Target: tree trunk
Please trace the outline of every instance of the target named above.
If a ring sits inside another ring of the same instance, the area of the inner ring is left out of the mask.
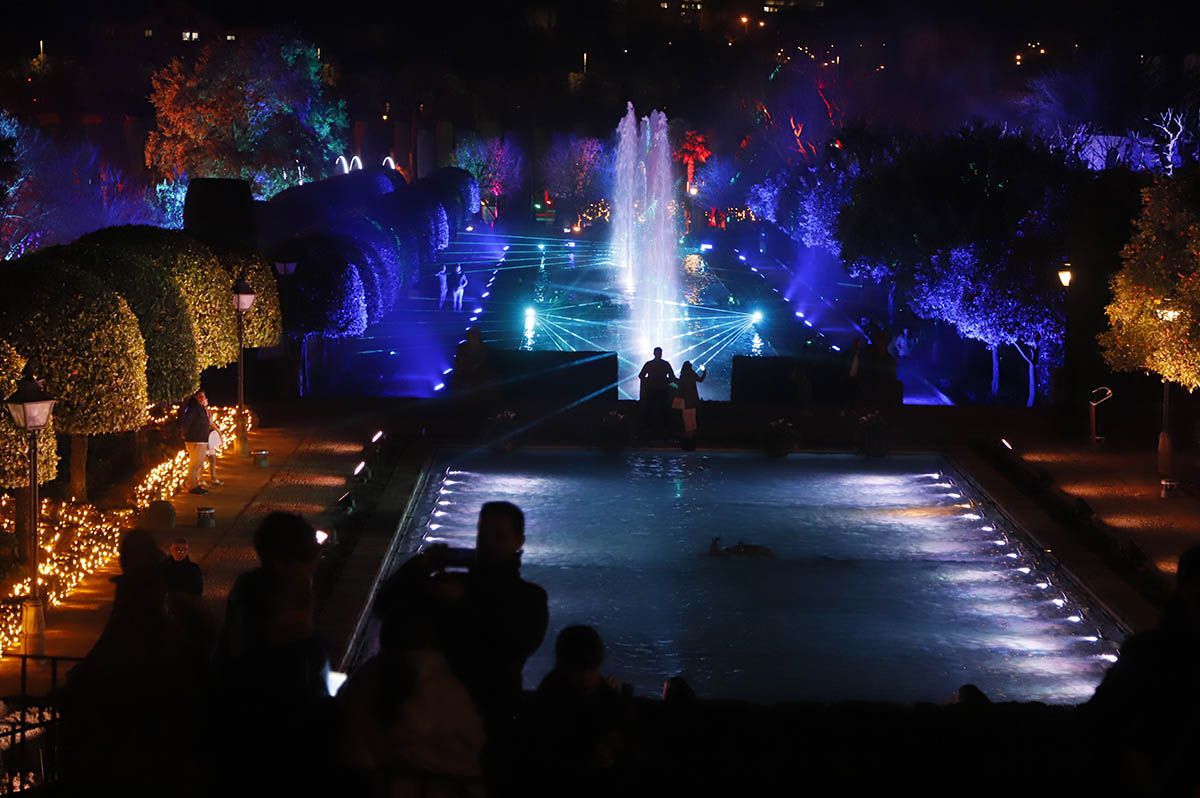
[[[990,347],[992,363],[991,392],[993,399],[998,399],[999,389],[1000,366],[999,365],[998,346],[994,345]]]
[[[70,447],[70,477],[69,490],[74,501],[81,502],[86,502],[88,498],[87,491],[87,471],[88,437],[84,435],[72,435]]]
[[[1035,405],[1036,391],[1036,382],[1034,361],[1032,349],[1028,356],[1019,344],[1014,344],[1014,346],[1023,359],[1027,362],[1028,374],[1027,399],[1026,406],[1031,408]]]
[[[895,325],[895,305],[896,283],[893,279],[889,288],[888,295],[888,314],[889,326],[894,327]]]
[[[308,347],[309,333],[305,332],[301,336],[299,358],[298,378],[299,382],[298,384],[300,397],[305,397],[308,392]]]

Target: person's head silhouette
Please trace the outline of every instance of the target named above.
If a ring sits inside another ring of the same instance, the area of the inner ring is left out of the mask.
[[[663,354],[663,350],[659,347],[654,347],[653,354],[655,359],[661,359]]]

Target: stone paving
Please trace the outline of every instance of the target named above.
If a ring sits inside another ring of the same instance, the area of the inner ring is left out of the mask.
[[[1126,540],[1136,543],[1162,573],[1174,574],[1180,553],[1189,547],[1200,543],[1200,500],[1183,492],[1166,499],[1160,498],[1160,477],[1156,470],[1156,454],[1149,448],[1140,452],[1096,452],[1081,446],[1047,446],[1013,440],[1022,459],[1045,469],[1064,492],[1087,502],[1101,519]],[[1185,477],[1192,470],[1191,463],[1177,453],[1176,464]]]
[[[216,622],[222,619],[227,595],[237,575],[257,565],[252,543],[254,532],[264,515],[277,509],[302,514],[320,528],[328,513],[347,488],[348,480],[374,428],[366,415],[348,414],[309,424],[255,430],[251,435],[251,448],[270,451],[270,466],[258,468],[251,458],[240,458],[233,454],[219,460],[217,476],[226,484],[212,487],[206,496],[181,493],[172,500],[178,517],[174,533],[159,535],[159,547],[165,549],[176,535],[189,539],[192,559],[200,564],[205,576],[205,601]],[[79,657],[87,653],[106,623],[115,587],[110,579],[120,572],[116,562],[86,579],[61,605],[47,610],[46,654]],[[19,658],[10,657],[0,660],[0,695],[15,694],[19,686]],[[214,507],[217,526],[210,528],[196,527],[197,507]],[[50,673],[38,673],[37,683],[48,680]]]

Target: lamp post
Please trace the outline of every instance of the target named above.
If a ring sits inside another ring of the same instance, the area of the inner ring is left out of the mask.
[[[1064,297],[1064,317],[1063,356],[1058,387],[1063,395],[1056,397],[1056,402],[1067,408],[1071,407],[1075,393],[1075,383],[1072,333],[1073,329],[1072,318],[1072,298],[1069,290],[1073,277],[1070,261],[1064,260],[1057,272],[1057,277],[1063,289]]]
[[[40,655],[45,653],[45,623],[44,608],[38,578],[38,523],[39,517],[37,443],[38,434],[49,422],[56,399],[42,388],[27,368],[25,376],[19,383],[15,392],[4,402],[17,428],[28,432],[30,506],[28,516],[26,535],[29,546],[32,575],[31,593],[24,603],[23,612],[23,653]]]
[[[1163,383],[1162,428],[1159,435],[1157,450],[1157,471],[1164,476],[1170,476],[1172,472],[1172,445],[1169,428],[1170,394],[1170,381],[1164,378]],[[1156,311],[1156,315],[1163,321],[1167,323],[1172,323],[1178,320],[1182,312],[1167,301]]]
[[[244,414],[244,317],[254,304],[256,296],[252,288],[242,276],[233,285],[233,296],[237,319],[238,345],[237,394],[237,410],[236,427],[237,451],[239,455],[248,456],[250,452]]]

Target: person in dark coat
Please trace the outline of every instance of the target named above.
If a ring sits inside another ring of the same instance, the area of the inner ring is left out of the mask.
[[[210,434],[214,428],[207,407],[207,398],[203,390],[199,390],[187,400],[180,417],[181,434],[189,457],[188,485],[192,494],[204,494],[208,492],[201,482],[202,471],[208,455]]]
[[[317,794],[335,778],[340,724],[327,686],[330,666],[327,650],[315,631],[313,582],[321,552],[313,526],[296,514],[275,511],[265,517],[254,536],[254,547],[262,565],[238,577],[229,594],[224,623],[217,642],[215,659],[219,714],[240,719],[236,723],[223,723],[222,767],[229,768],[226,777],[244,780],[247,794],[265,792]],[[304,767],[297,766],[297,756],[304,759]]]
[[[149,532],[136,528],[126,533],[119,546],[120,575],[112,579],[116,586],[110,617],[91,651],[67,674],[67,687],[62,699],[65,732],[63,781],[67,794],[202,795],[199,753],[207,683],[206,650],[168,610],[161,568],[162,555]]]
[[[696,415],[700,402],[698,390],[698,384],[704,381],[707,375],[705,368],[701,366],[699,372],[695,371],[690,361],[685,361],[681,368],[678,380],[678,396],[683,400],[682,414],[685,448],[694,448],[697,426]]]
[[[510,752],[504,747],[511,742],[514,718],[522,700],[522,678],[525,661],[541,646],[548,624],[548,599],[544,588],[520,578],[521,552],[525,542],[524,515],[516,505],[503,501],[485,503],[480,511],[474,560],[466,574],[447,571],[447,547],[436,543],[413,557],[388,578],[375,599],[373,610],[381,622],[380,637],[388,637],[394,624],[402,623],[411,606],[431,606],[438,617],[439,642],[456,674],[461,678],[483,716],[489,747],[485,753],[485,775],[493,785],[506,779],[505,771],[511,765]]]
[[[670,386],[677,378],[670,363],[664,359],[662,347],[655,347],[653,351],[653,359],[645,363],[638,375],[640,382],[640,400],[642,407],[642,413],[648,437],[655,438],[665,438],[671,401]]]
[[[1195,721],[1200,715],[1200,581],[1200,545],[1185,551],[1178,560],[1176,587],[1156,628],[1130,636],[1122,644],[1118,661],[1111,666],[1091,699],[1079,709],[1084,728],[1096,736],[1097,763],[1104,762],[1103,772],[1123,782],[1117,793],[1131,795],[1194,795],[1200,785],[1200,775],[1195,756],[1200,747],[1200,734]],[[1105,782],[1106,789],[1113,790],[1113,783]],[[1115,775],[1108,765],[1116,763]]]
[[[556,638],[554,669],[543,679],[534,695],[528,715],[533,761],[529,770],[545,781],[539,794],[574,795],[578,796],[615,794],[620,762],[625,748],[627,700],[600,672],[606,650],[599,634],[593,627],[579,625],[565,627]]]
[[[189,558],[189,545],[186,538],[180,537],[175,539],[170,548],[168,556],[163,559],[162,570],[167,593],[181,593],[199,598],[203,593],[203,574],[199,566]]]

